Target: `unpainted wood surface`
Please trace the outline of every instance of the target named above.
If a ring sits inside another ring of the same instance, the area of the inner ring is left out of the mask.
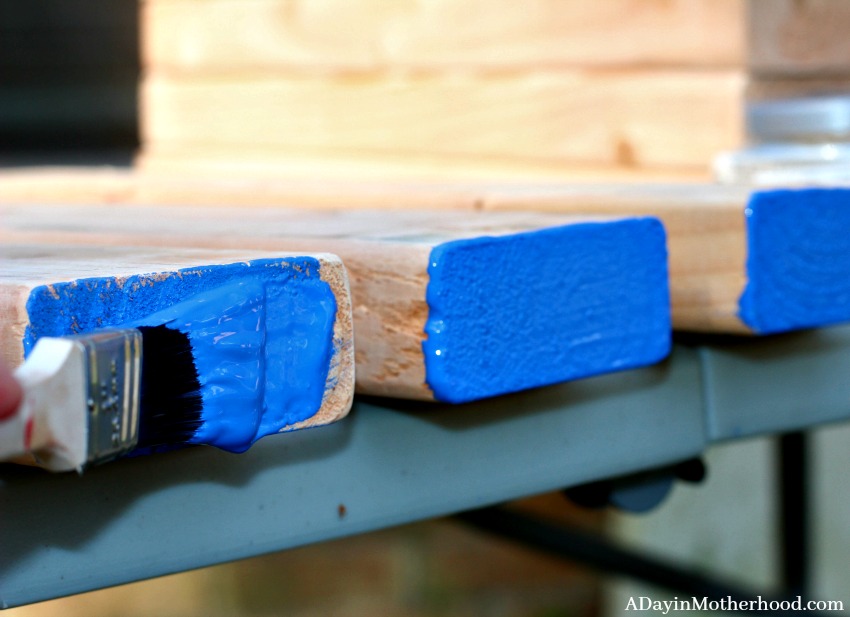
[[[744,0],[608,0],[592,2],[581,0],[536,0],[521,2],[506,0],[359,0],[208,0],[198,1],[146,0],[142,3],[143,61],[146,68],[172,72],[284,71],[299,70],[371,70],[389,67],[413,67],[419,69],[521,69],[560,66],[668,66],[729,67],[743,64]]]
[[[0,202],[11,203],[141,204],[185,204],[215,206],[270,206],[293,205],[321,208],[416,208],[431,209],[474,208],[483,186],[491,185],[494,177],[505,183],[530,182],[525,170],[496,165],[476,168],[478,172],[470,174],[468,167],[455,176],[456,162],[435,161],[433,166],[424,165],[418,170],[396,168],[393,173],[384,166],[356,165],[351,167],[334,165],[340,161],[290,159],[238,161],[223,154],[219,157],[157,156],[150,160],[143,158],[141,168],[103,167],[28,167],[0,169]],[[603,183],[616,185],[704,183],[709,179],[707,173],[670,173],[668,169],[655,174],[645,170],[603,167],[555,167],[549,175],[530,174],[537,185]]]
[[[623,183],[601,185],[552,183],[540,184],[446,183],[338,182],[324,185],[319,184],[238,178],[223,186],[205,176],[171,177],[172,188],[158,197],[170,196],[159,203],[216,203],[222,205],[260,203],[265,206],[301,204],[326,208],[356,208],[379,207],[395,210],[417,207],[466,210],[506,210],[547,212],[556,218],[580,213],[593,216],[659,216],[668,230],[670,282],[674,327],[678,329],[715,332],[749,332],[737,316],[737,303],[746,281],[745,273],[747,240],[743,213],[751,192],[747,189],[704,184],[683,183],[662,185]],[[101,232],[89,229],[87,218],[83,217],[75,232],[80,238],[91,232],[96,238]],[[25,232],[26,228],[4,213],[9,225],[19,233]],[[16,176],[14,185],[15,195],[23,194],[26,183]],[[46,222],[60,220],[55,213],[31,219]],[[382,219],[384,225],[400,214],[394,212]],[[0,174],[0,198],[7,185]],[[140,181],[157,185],[156,175]],[[149,189],[148,197],[152,197],[160,189]],[[62,229],[52,238],[62,240]],[[342,252],[347,263],[353,256]],[[219,201],[216,195],[228,197]]]
[[[370,394],[429,400],[433,398],[426,382],[422,343],[428,312],[426,296],[430,252],[434,246],[450,240],[501,235],[590,220],[586,217],[523,212],[477,214],[473,211],[371,210],[323,210],[256,208],[149,207],[126,205],[105,208],[98,206],[50,206],[24,205],[0,207],[0,240],[9,242],[74,243],[83,246],[169,246],[219,248],[244,248],[272,251],[332,251],[343,259],[350,278],[357,366],[357,391]]]
[[[46,241],[12,239],[7,235],[0,245],[0,261],[3,265],[0,275],[0,359],[13,367],[23,362],[22,339],[29,320],[26,305],[30,293],[35,287],[91,277],[111,277],[122,278],[134,275],[165,273],[188,267],[233,263],[262,258],[288,256],[280,251],[221,250],[151,247],[133,247],[128,243],[63,243],[57,238]],[[352,402],[354,387],[353,339],[350,296],[346,272],[337,256],[326,254],[314,254],[321,265],[321,277],[331,288],[337,300],[337,311],[334,327],[334,338],[338,341],[327,378],[327,386],[321,407],[315,415],[291,428],[321,425],[339,419],[347,414]],[[150,280],[154,286],[157,280],[154,275]]]
[[[224,198],[215,198],[216,193],[199,187],[194,190],[195,195],[204,195],[205,203],[234,201],[226,195],[228,182],[221,179],[238,175],[240,182],[254,182],[254,191],[242,191],[242,198],[254,203],[266,203],[285,195],[291,190],[281,186],[282,179],[287,185],[313,179],[319,184],[339,182],[387,182],[428,183],[509,181],[518,182],[629,182],[633,183],[662,182],[707,182],[712,179],[709,165],[683,168],[646,168],[627,163],[612,165],[607,163],[591,164],[481,156],[441,156],[425,153],[420,154],[371,152],[359,154],[291,152],[250,147],[231,148],[205,146],[201,148],[148,144],[136,159],[136,168],[148,175],[161,176],[154,185],[149,177],[144,180],[143,189],[151,191],[141,202],[160,201],[167,198],[167,191],[186,182],[169,183],[166,177],[183,175],[207,177],[206,186],[218,184],[224,188]],[[303,197],[313,200],[321,189]]]
[[[635,216],[655,216],[662,220],[667,231],[672,312],[674,329],[690,331],[740,333],[751,332],[738,317],[738,301],[746,284],[747,236],[744,213],[750,192],[744,188],[704,185],[639,186],[596,186],[504,188],[486,191],[481,200],[483,209],[506,210],[529,210],[570,214],[593,212],[600,215]]]
[[[455,158],[500,162],[519,166],[592,165],[693,171],[706,169],[717,152],[740,145],[742,131],[740,111],[745,81],[737,70],[606,71],[564,70],[480,75],[461,72],[412,74],[255,76],[174,78],[151,71],[141,85],[141,119],[143,148],[146,160],[174,150],[203,157],[207,151],[226,153],[237,161],[243,149],[252,155],[316,158],[326,156],[350,161],[392,159],[415,162],[423,157],[442,158],[447,169]]]

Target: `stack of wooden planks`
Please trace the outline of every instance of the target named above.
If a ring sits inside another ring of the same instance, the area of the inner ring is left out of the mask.
[[[139,262],[130,247],[167,259],[168,250],[186,247],[240,249],[251,255],[259,248],[272,254],[330,252],[342,257],[350,278],[358,391],[368,394],[458,403],[657,362],[670,350],[670,319],[665,234],[659,220],[645,217],[610,219],[508,212],[346,210],[321,212],[278,208],[207,209],[198,207],[80,206],[44,206],[2,207],[3,255],[14,256],[23,250],[29,259],[12,259],[0,285],[0,311],[12,324],[3,340],[6,356],[20,356],[22,332],[67,333],[94,321],[106,309],[83,298],[93,283],[87,279],[63,288],[79,302],[51,305],[62,277],[50,283],[39,276],[40,292],[36,294],[27,272],[35,247],[42,247],[39,264],[61,259],[56,247],[65,246],[63,255],[84,254],[89,277],[114,276],[117,246],[128,252],[123,258]],[[150,295],[166,284],[158,276],[144,276]],[[285,323],[289,315],[266,316]],[[93,246],[105,247],[99,261]],[[196,277],[184,275],[188,286]]]
[[[744,143],[743,106],[746,100],[840,91],[850,88],[850,48],[844,35],[850,23],[850,10],[839,0],[603,0],[537,0],[519,3],[502,0],[347,1],[343,0],[143,0],[141,20],[144,76],[141,87],[142,167],[155,170],[222,170],[292,176],[425,179],[652,179],[706,179],[714,155]]]
[[[143,0],[142,7],[143,80],[141,85],[142,165],[144,169],[221,169],[296,175],[434,179],[446,177],[552,179],[639,171],[657,177],[705,177],[714,153],[737,146],[742,135],[740,109],[745,80],[743,0],[604,0],[540,0],[519,3],[506,0],[424,0],[347,2],[343,0]]]
[[[340,253],[350,269],[355,263],[341,238],[369,238],[375,250],[389,253],[395,245],[374,244],[381,236],[408,235],[424,228],[442,238],[492,233],[505,219],[487,217],[506,212],[525,220],[529,229],[572,223],[575,217],[658,218],[666,229],[673,328],[682,331],[746,334],[760,334],[821,326],[850,319],[850,268],[848,239],[850,226],[850,191],[840,188],[784,190],[697,184],[644,184],[596,185],[542,184],[322,183],[202,177],[191,178],[134,173],[101,172],[8,172],[0,175],[0,201],[23,204],[0,209],[5,225],[2,237],[17,241],[67,243],[70,231],[79,241],[139,243],[140,239],[180,245],[281,248],[289,246]],[[308,207],[296,219],[316,222],[302,227],[281,223],[277,239],[269,238],[276,226],[263,229],[262,221],[287,220],[285,205]],[[99,206],[39,206],[37,202],[55,202],[76,192],[76,201],[103,204]],[[176,210],[174,204],[192,204],[191,208]],[[302,230],[307,238],[295,238],[295,230]],[[191,220],[193,215],[207,222],[202,225]],[[374,230],[362,225],[374,219]],[[548,215],[538,219],[533,210]]]

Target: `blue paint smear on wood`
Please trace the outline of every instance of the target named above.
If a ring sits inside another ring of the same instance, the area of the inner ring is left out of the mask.
[[[507,236],[460,240],[439,245],[432,250],[428,271],[430,279],[426,295],[429,311],[423,348],[427,382],[437,400],[458,403],[654,363],[667,356],[672,346],[665,230],[654,217],[597,223],[582,223]]]
[[[31,292],[27,305],[30,322],[25,335],[24,348],[28,352],[39,337],[82,333],[107,327],[154,325],[164,324],[189,334],[201,384],[204,423],[191,442],[213,445],[233,452],[245,451],[255,440],[313,416],[320,409],[332,355],[336,301],[330,286],[319,277],[320,263],[311,257],[299,257],[189,268],[170,273],[132,276],[122,280],[114,278],[93,278],[38,287]]]
[[[747,282],[739,303],[739,318],[759,335],[828,325],[850,320],[850,190],[841,188],[810,188],[761,191],[753,194],[744,213],[748,239]]]

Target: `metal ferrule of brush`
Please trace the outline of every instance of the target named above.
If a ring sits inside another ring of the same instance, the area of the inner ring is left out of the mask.
[[[77,343],[83,347],[87,361],[87,394],[86,401],[88,420],[88,450],[87,465],[105,462],[118,457],[134,449],[139,439],[141,366],[142,356],[142,333],[135,329],[115,329],[77,337]]]

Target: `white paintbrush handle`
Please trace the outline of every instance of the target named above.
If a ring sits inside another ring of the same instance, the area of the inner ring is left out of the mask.
[[[38,341],[26,362],[14,372],[24,391],[23,402],[12,416],[0,422],[0,460],[9,460],[28,454],[36,455],[40,465],[54,471],[64,471],[83,468],[87,453],[86,378],[84,350],[67,339],[44,338]]]

